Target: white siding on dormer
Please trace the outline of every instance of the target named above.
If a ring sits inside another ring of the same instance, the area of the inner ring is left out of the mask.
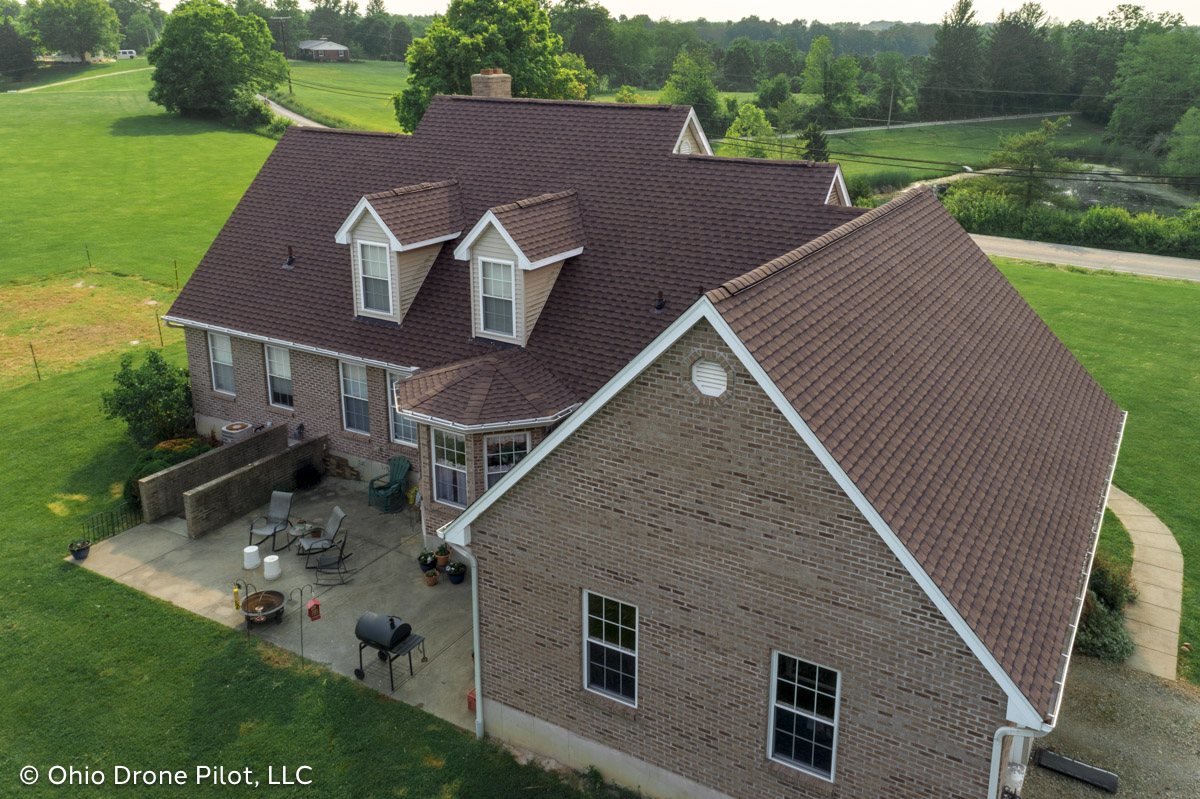
[[[396,253],[392,251],[386,233],[369,213],[364,213],[351,232],[351,251],[353,286],[356,314],[398,322],[402,319],[404,305],[402,303],[400,282],[397,278],[397,264]],[[392,314],[387,314],[362,308],[361,264],[358,241],[382,245],[387,248],[388,264],[392,297],[391,302]]]
[[[524,326],[522,344],[527,343],[552,288],[563,265],[563,260],[536,269],[523,272],[525,306],[524,311]]]
[[[394,253],[397,265],[400,300],[399,313],[401,319],[406,314],[443,245],[439,243],[417,249]]]
[[[526,339],[525,300],[525,271],[516,266],[517,255],[495,228],[490,226],[476,240],[471,248],[471,307],[473,336],[524,345]],[[480,296],[480,260],[494,260],[513,263],[514,292],[514,336],[511,338],[482,331],[482,312]]]

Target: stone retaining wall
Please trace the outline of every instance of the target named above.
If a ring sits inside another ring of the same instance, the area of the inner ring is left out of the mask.
[[[264,457],[183,493],[184,510],[189,538],[198,538],[252,510],[268,503],[273,490],[292,485],[295,472],[304,463],[310,464],[323,474],[325,470],[324,456],[328,447],[327,436],[320,436]]]
[[[184,511],[183,493],[190,489],[213,480],[245,465],[259,460],[268,455],[286,450],[288,435],[286,426],[281,425],[266,428],[236,443],[224,445],[199,456],[143,478],[138,483],[144,522],[150,523],[169,515],[182,515]]]

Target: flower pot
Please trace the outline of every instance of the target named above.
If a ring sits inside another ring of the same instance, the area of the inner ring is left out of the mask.
[[[428,572],[428,571],[436,568],[436,560],[432,560],[426,561],[418,560],[418,564],[422,572]]]
[[[436,585],[438,578],[438,572],[436,569],[432,569],[425,572],[425,580],[427,585],[431,586]]]
[[[445,555],[437,555],[437,568],[442,569],[448,564],[450,556],[449,554]]]
[[[464,571],[464,573],[454,574],[448,574],[449,581],[453,584],[461,584],[464,580],[466,575]]]
[[[76,549],[71,550],[71,554],[74,559],[80,561],[86,559],[90,550],[90,545]]]

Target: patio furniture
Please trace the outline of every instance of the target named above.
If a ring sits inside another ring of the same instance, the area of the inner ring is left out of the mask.
[[[345,553],[345,548],[348,535],[344,532],[339,539],[335,540],[330,548],[318,555],[315,568],[316,574],[315,584],[321,586],[338,585],[348,583],[352,578],[353,570],[349,569],[346,562],[354,553]]]
[[[283,547],[276,547],[276,535],[289,529],[291,525],[289,517],[293,494],[289,492],[273,491],[267,515],[258,517],[251,522],[249,544],[254,545],[263,543],[269,539],[272,544],[272,553],[290,547],[290,539],[286,541]],[[256,536],[260,537],[258,541],[254,540]]]
[[[328,550],[334,546],[334,542],[340,530],[345,514],[339,506],[335,506],[325,527],[321,529],[319,537],[301,537],[297,539],[297,554],[306,557],[305,568],[316,568],[312,563],[312,556]]]
[[[243,549],[244,561],[243,569],[248,570],[252,570],[257,568],[261,562],[259,554],[259,548],[256,546],[248,546]]]
[[[394,513],[400,510],[405,499],[405,480],[410,468],[410,463],[406,457],[395,457],[389,461],[389,473],[385,475],[380,475],[370,480],[368,488],[368,507],[378,504],[383,512]]]

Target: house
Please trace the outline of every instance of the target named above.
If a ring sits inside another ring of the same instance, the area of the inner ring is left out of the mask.
[[[474,567],[478,729],[658,795],[759,796],[997,795],[1054,721],[1124,416],[928,192],[913,192],[869,212],[849,206],[839,168],[833,164],[715,158],[691,108],[511,99],[508,76],[473,75],[473,97],[435,97],[414,136],[293,127],[285,134],[171,309],[167,321],[185,328],[197,425],[208,430],[236,420],[286,424],[294,437],[328,434],[331,450],[365,473],[402,454],[418,473],[426,538],[445,537]]]
[[[350,57],[349,47],[330,41],[326,36],[316,39],[301,41],[298,46],[301,56],[318,62],[349,61]]]
[[[104,61],[107,57],[101,49],[98,54],[93,56],[90,52],[84,52],[82,59],[78,54],[59,53],[57,59],[60,63],[68,63],[72,64],[85,63],[98,63]]]

